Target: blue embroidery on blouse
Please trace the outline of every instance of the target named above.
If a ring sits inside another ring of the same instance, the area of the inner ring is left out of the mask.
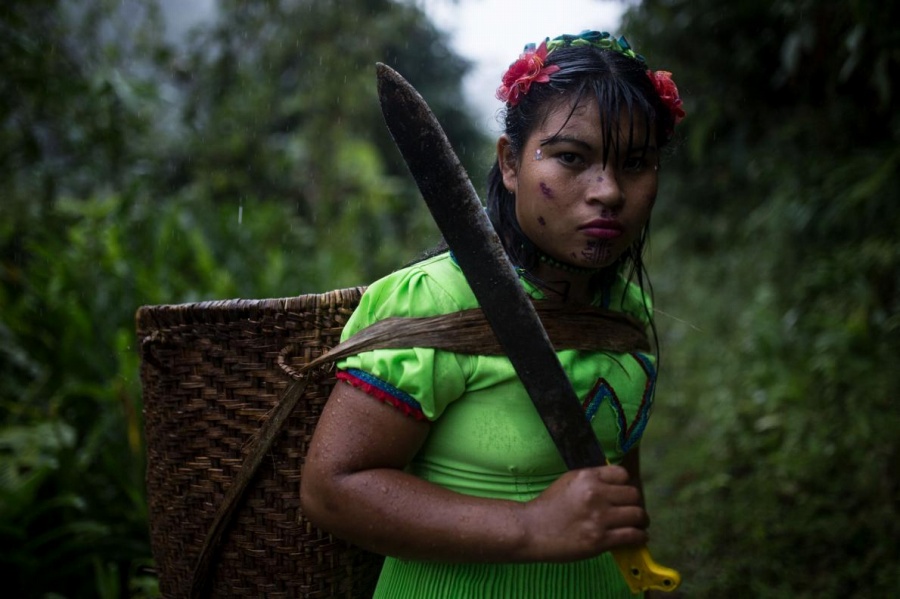
[[[615,415],[618,432],[617,438],[618,444],[623,453],[627,453],[641,438],[648,422],[652,405],[657,373],[655,368],[648,355],[638,353],[630,354],[640,365],[646,376],[646,381],[640,404],[633,420],[629,425],[625,411],[615,391],[607,381],[600,377],[584,403],[585,411],[589,421],[593,418],[604,401],[608,401]]]
[[[356,378],[366,383],[395,398],[419,412],[423,412],[420,403],[407,393],[365,371],[354,368],[349,368],[344,370]]]
[[[586,416],[588,421],[592,421],[603,401],[614,395],[614,391],[606,380],[600,377],[589,394],[584,406]]]

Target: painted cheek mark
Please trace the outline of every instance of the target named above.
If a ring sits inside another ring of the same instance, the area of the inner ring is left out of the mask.
[[[599,176],[597,179],[597,182],[600,183],[604,182],[604,180],[605,180],[603,176]]]
[[[542,151],[540,148],[535,151],[534,159],[537,160],[542,160],[543,158]]]
[[[540,182],[540,189],[543,195],[548,199],[554,199],[554,194],[551,188],[544,183],[545,182]]]

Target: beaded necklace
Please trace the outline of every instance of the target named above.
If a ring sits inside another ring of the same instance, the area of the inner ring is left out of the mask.
[[[539,260],[543,263],[558,270],[575,274],[594,274],[601,270],[600,268],[579,267],[563,263],[551,257],[543,252],[538,251]]]

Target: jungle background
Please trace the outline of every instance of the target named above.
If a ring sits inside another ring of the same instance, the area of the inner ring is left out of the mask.
[[[7,0],[0,6],[0,564],[4,597],[152,597],[158,594],[148,538],[141,397],[133,319],[138,306],[213,299],[282,297],[364,284],[402,265],[439,238],[381,121],[374,84],[373,62],[388,62],[405,75],[430,102],[476,183],[484,179],[492,142],[474,126],[459,85],[469,65],[452,52],[445,37],[414,4],[388,0],[220,0],[217,20],[203,23],[182,40],[169,37],[157,2]],[[662,353],[656,412],[644,444],[646,482],[656,559],[682,570],[682,597],[889,597],[900,578],[899,368],[900,306],[900,38],[898,2],[867,0],[646,0],[629,4],[620,31],[659,68],[674,72],[689,114],[664,165],[650,259]]]

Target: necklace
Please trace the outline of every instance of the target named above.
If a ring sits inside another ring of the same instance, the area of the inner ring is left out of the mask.
[[[544,263],[558,270],[576,274],[592,274],[598,272],[601,268],[595,268],[579,267],[563,263],[553,258],[542,252],[539,252],[539,260]]]

